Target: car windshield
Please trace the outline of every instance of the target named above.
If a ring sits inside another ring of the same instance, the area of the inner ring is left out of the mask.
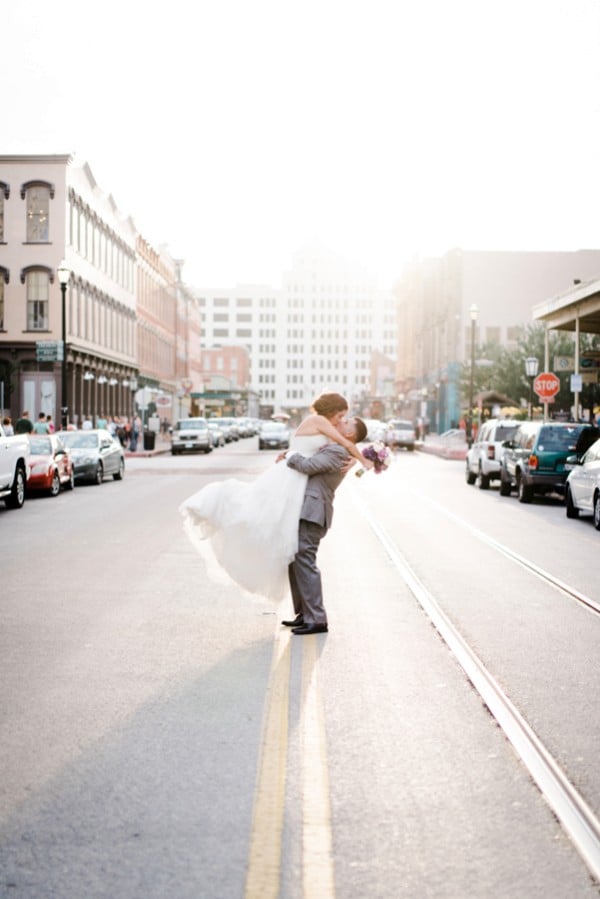
[[[177,422],[177,430],[196,430],[205,429],[207,425],[206,421],[202,419],[190,419]]]
[[[541,427],[538,443],[538,449],[541,451],[557,452],[570,450],[575,448],[578,436],[581,430],[581,426],[576,426],[560,428],[552,427]]]
[[[98,435],[94,433],[80,432],[73,431],[72,432],[67,431],[60,434],[63,441],[68,447],[77,449],[82,448],[97,448],[98,444]]]
[[[44,455],[52,453],[52,446],[50,438],[40,437],[32,437],[30,440],[30,450],[32,455]]]
[[[261,431],[283,431],[287,430],[287,426],[285,424],[277,422],[270,422],[263,424]]]

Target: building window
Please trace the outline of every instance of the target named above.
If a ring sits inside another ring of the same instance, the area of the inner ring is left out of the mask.
[[[214,306],[217,307],[221,307],[228,306],[229,304],[229,298],[215,298],[214,301]]]
[[[26,193],[27,211],[27,242],[48,242],[49,238],[49,209],[50,191],[48,187],[40,185],[36,185],[28,188]]]
[[[5,330],[4,323],[4,279],[0,277],[0,331]]]
[[[0,243],[4,242],[4,197],[3,193],[0,193]],[[0,185],[1,188],[1,182]]]
[[[26,275],[27,295],[27,330],[48,330],[49,325],[48,316],[49,278],[47,273],[43,271],[31,271]]]

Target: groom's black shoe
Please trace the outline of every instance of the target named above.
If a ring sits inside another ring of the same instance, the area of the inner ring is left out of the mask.
[[[302,614],[298,614],[294,620],[284,620],[281,622],[283,626],[290,627],[304,627],[304,620]]]
[[[299,627],[294,627],[291,633],[298,635],[308,635],[313,634],[324,633],[328,632],[328,624],[313,624],[311,625],[306,625]]]

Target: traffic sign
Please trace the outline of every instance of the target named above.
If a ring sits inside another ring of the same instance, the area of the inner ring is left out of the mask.
[[[556,395],[560,389],[560,380],[553,372],[543,372],[536,377],[533,383],[533,388],[535,392],[542,401],[547,401]]]

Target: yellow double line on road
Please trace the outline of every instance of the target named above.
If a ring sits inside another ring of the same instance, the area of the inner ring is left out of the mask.
[[[282,841],[285,807],[288,740],[291,655],[291,636],[289,631],[279,631],[276,636],[267,696],[250,843],[245,899],[277,899],[280,889]],[[301,718],[302,752],[303,832],[302,836],[303,892],[305,899],[334,899],[335,894],[326,742],[323,711],[318,679],[317,638],[310,636],[293,641],[302,647],[302,703]]]

